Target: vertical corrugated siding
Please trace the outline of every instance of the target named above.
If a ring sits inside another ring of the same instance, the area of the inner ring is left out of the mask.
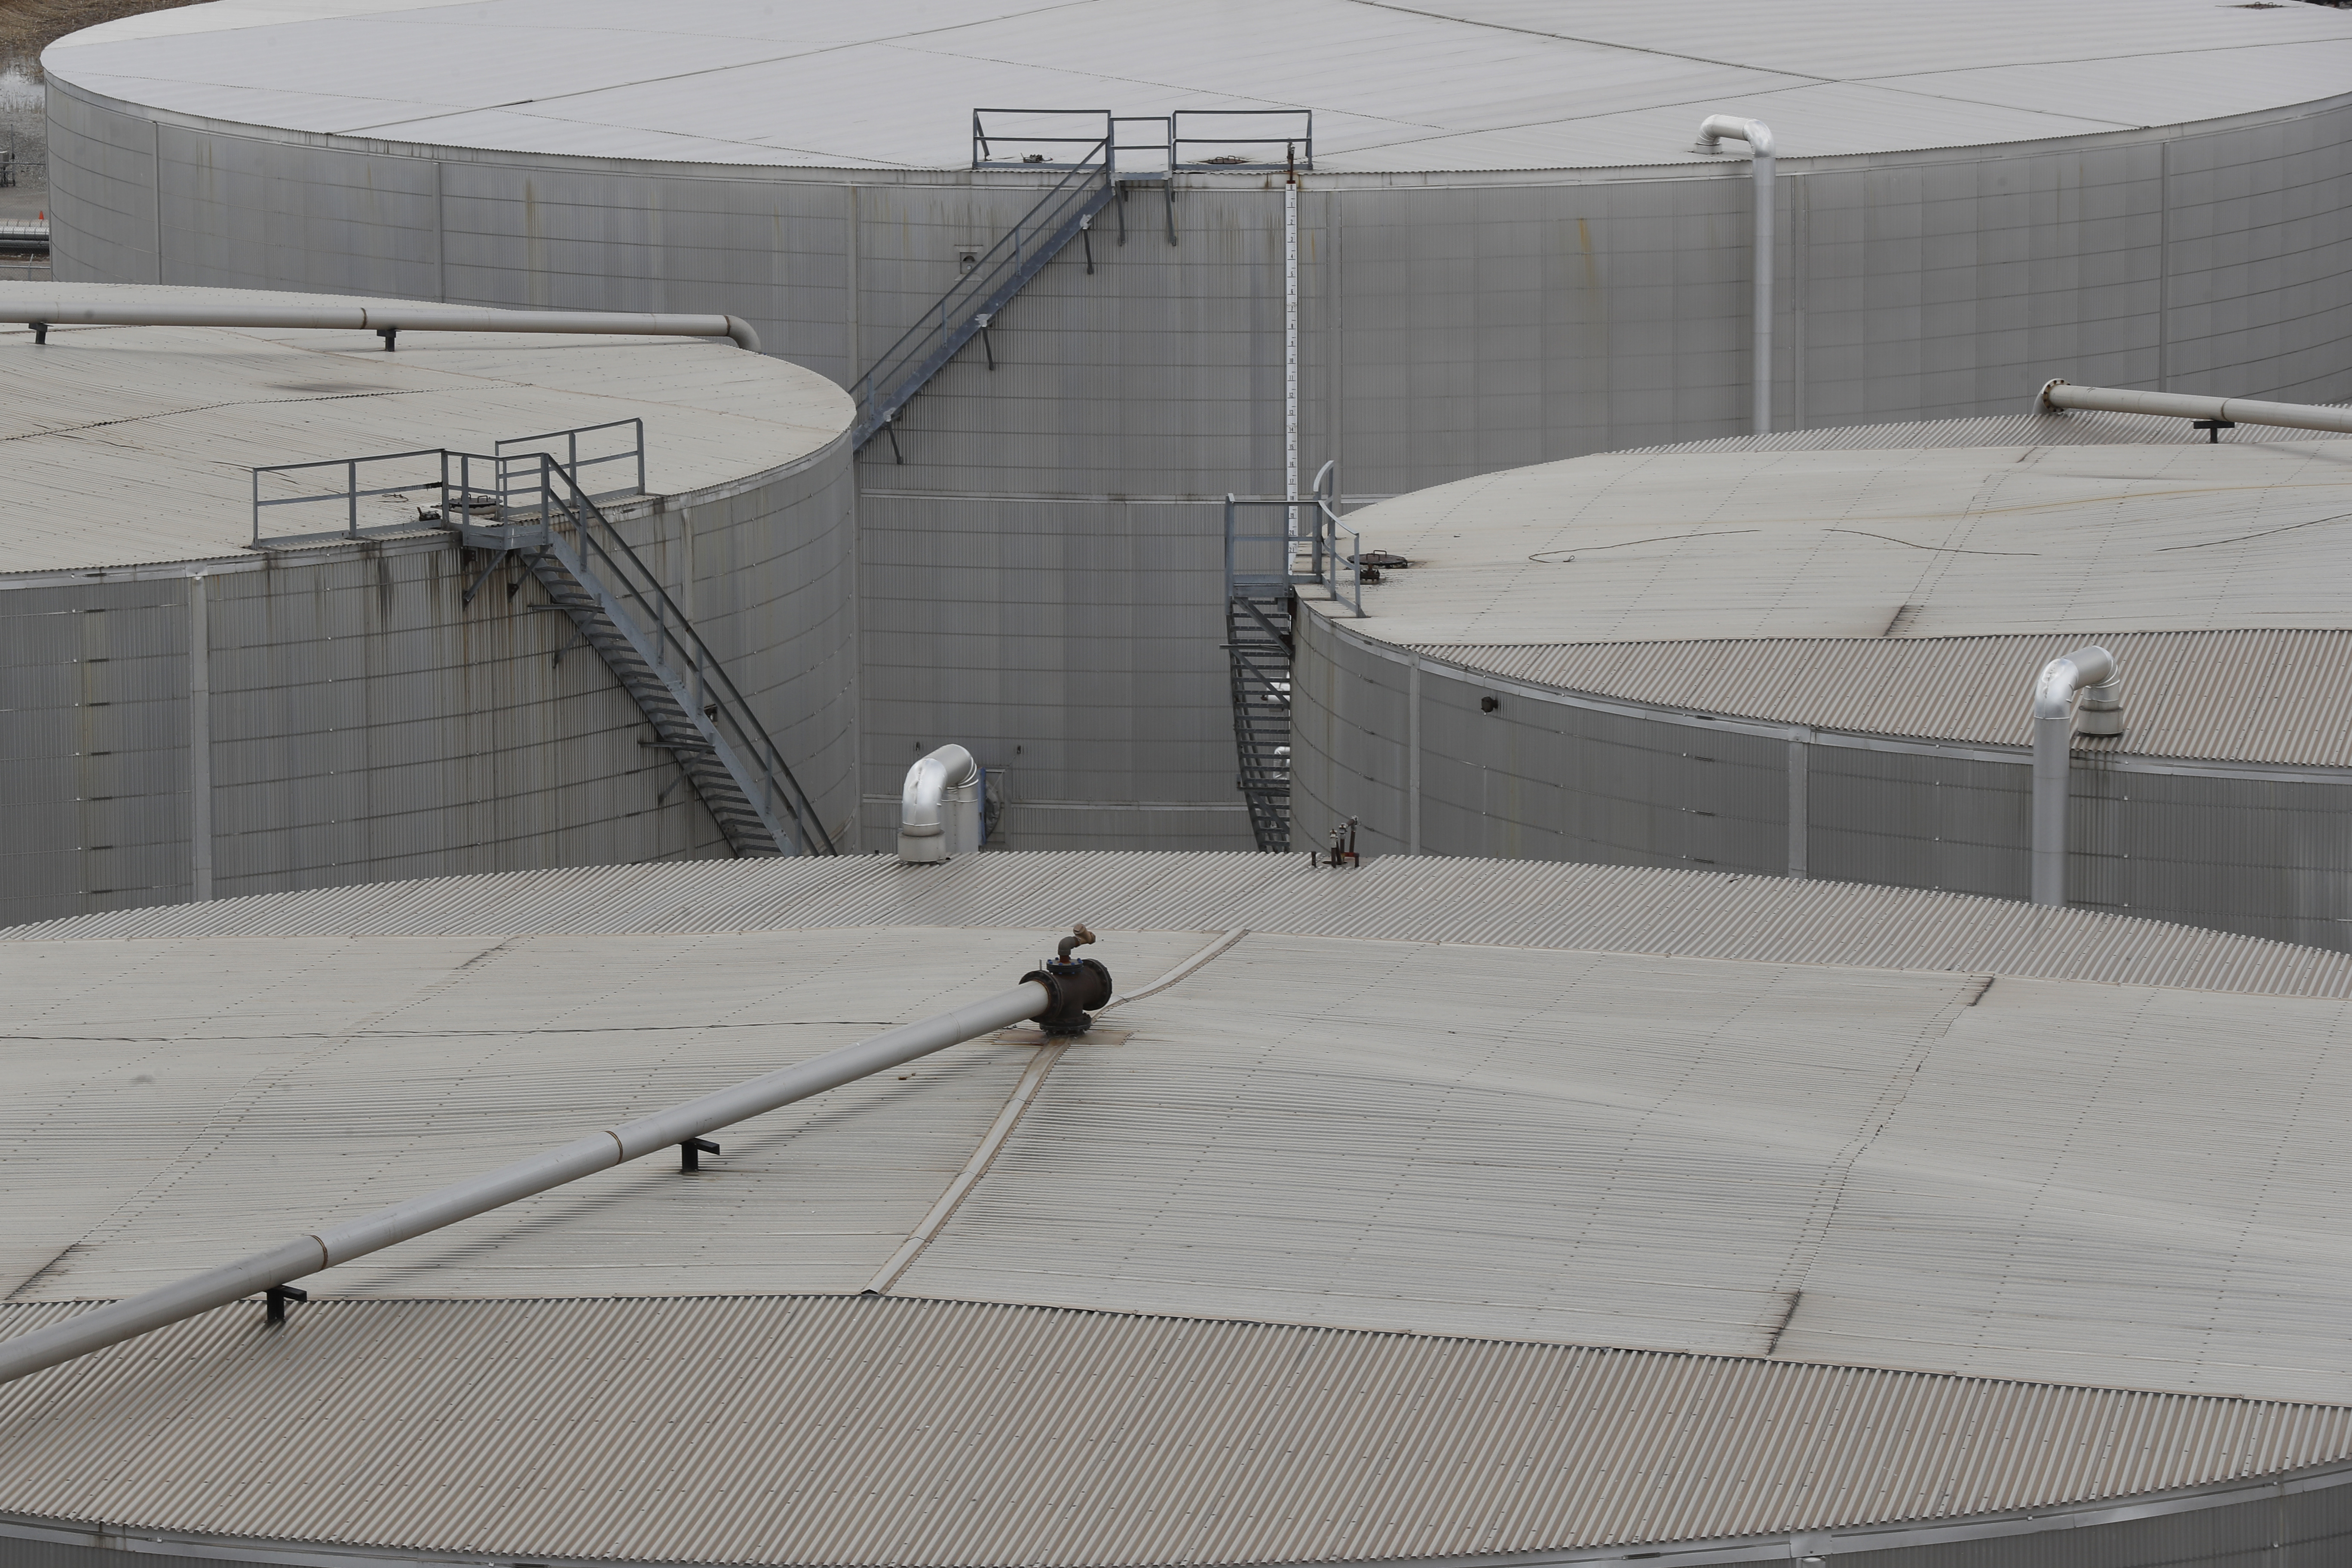
[[[2352,957],[2323,950],[2113,915],[1905,889],[1633,868],[1434,857],[1386,857],[1342,872],[1306,867],[1303,855],[985,854],[931,868],[908,868],[887,857],[578,868],[370,885],[112,913],[0,930],[0,940],[160,939],[163,937],[713,931],[893,924],[1052,924],[1079,917],[1108,930],[1254,930],[1368,938],[1661,953],[1754,961],[1976,972],[2285,994],[2352,995]]]
[[[269,1334],[236,1306],[0,1390],[0,1502],[16,1513],[231,1535],[492,1554],[757,1563],[1054,1565],[1360,1560],[1628,1543],[1908,1520],[2085,1500],[2261,1474],[2352,1453],[2352,1411],[2326,1406],[2147,1394],[1798,1363],[940,1301],[806,1297],[625,1300],[313,1302]],[[0,1331],[27,1330],[70,1309],[0,1306]]]

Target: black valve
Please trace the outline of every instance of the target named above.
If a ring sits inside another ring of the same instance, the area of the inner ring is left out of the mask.
[[[1043,969],[1026,973],[1021,979],[1044,985],[1053,1000],[1034,1017],[1046,1035],[1076,1036],[1087,1032],[1093,1021],[1091,1011],[1104,1005],[1113,994],[1114,983],[1108,968],[1095,959],[1072,960],[1073,948],[1096,942],[1096,935],[1082,923],[1075,927],[1073,935],[1059,941],[1056,958],[1046,961]]]

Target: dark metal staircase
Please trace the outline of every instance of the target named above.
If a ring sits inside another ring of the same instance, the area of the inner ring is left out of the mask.
[[[1233,713],[1239,768],[1238,784],[1245,800],[1255,846],[1262,852],[1284,851],[1289,847],[1292,636],[1295,595],[1285,583],[1276,593],[1254,586],[1228,592],[1226,616]]]
[[[1256,847],[1262,852],[1282,852],[1291,847],[1293,656],[1301,588],[1328,602],[1332,609],[1361,616],[1360,540],[1339,521],[1335,464],[1326,463],[1309,496],[1270,499],[1226,497],[1224,513],[1226,635],[1239,790],[1244,795]],[[1244,527],[1244,514],[1265,521],[1255,532]]]
[[[504,563],[526,567],[548,592],[549,608],[562,612],[635,700],[656,737],[641,743],[668,752],[708,808],[733,854],[742,858],[837,851],[773,741],[716,656],[600,507],[598,501],[645,490],[643,421],[625,419],[600,426],[504,440],[488,455],[436,448],[253,469],[254,547],[413,532],[420,523],[437,523],[486,559],[462,595],[468,606]],[[614,489],[593,494],[583,475],[615,468]],[[295,531],[264,535],[264,516],[291,516]],[[629,445],[595,456],[626,430]],[[506,590],[511,599],[522,585],[519,571]],[[415,506],[424,495],[438,495],[437,506]]]
[[[546,454],[532,454],[522,465],[509,458],[500,464],[500,521],[460,521],[458,531],[467,546],[493,552],[490,564],[466,592],[468,602],[500,561],[510,555],[524,563],[574,628],[632,697],[656,735],[647,744],[669,752],[739,858],[837,851],[776,746],[711,651],[650,571],[563,465]]]

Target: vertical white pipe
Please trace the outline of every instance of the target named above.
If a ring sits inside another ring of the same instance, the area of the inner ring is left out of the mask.
[[[2115,658],[2102,647],[2087,646],[2049,661],[2041,673],[2032,700],[2032,735],[2030,899],[2036,904],[2061,906],[2067,904],[2067,835],[2071,786],[2071,745],[2074,698],[2085,687],[2111,687],[2117,678]],[[2111,694],[2105,705],[2115,708]]]
[[[1804,879],[1808,877],[1809,842],[1809,791],[1810,743],[1802,739],[1791,739],[1788,745],[1787,768],[1787,875],[1792,879]]]
[[[1771,428],[1772,330],[1775,186],[1775,143],[1769,128],[1760,121],[1727,115],[1712,115],[1702,123],[1699,143],[1704,150],[1715,152],[1723,139],[1743,140],[1749,144],[1755,188],[1751,317],[1753,392],[1752,420],[1755,434],[1768,434]]]
[[[1760,147],[1752,142],[1755,190],[1752,327],[1753,383],[1752,416],[1754,434],[1764,435],[1772,429],[1771,393],[1773,370],[1772,347],[1774,275],[1775,161],[1768,136]]]
[[[1412,657],[1408,676],[1407,761],[1408,789],[1407,816],[1408,822],[1407,841],[1408,854],[1422,854],[1422,663],[1418,654]]]
[[[209,709],[209,634],[206,577],[201,572],[189,574],[187,658],[189,674],[188,736],[190,803],[189,820],[192,900],[208,901],[214,895],[212,783]]]
[[[2031,902],[2061,907],[2066,903],[2067,819],[2070,793],[2071,715],[2063,710],[2054,715],[2037,714],[2033,721],[2031,817]]]
[[[1297,186],[1294,169],[1287,175],[1285,189],[1285,310],[1286,497],[1297,497],[1300,492],[1298,364],[1298,300]],[[1299,534],[1297,508],[1287,509],[1287,533],[1294,541]]]

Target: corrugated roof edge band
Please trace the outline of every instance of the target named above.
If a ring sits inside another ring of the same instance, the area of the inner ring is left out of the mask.
[[[586,311],[545,311],[419,305],[413,308],[299,306],[226,307],[140,300],[134,290],[105,302],[70,300],[34,290],[0,288],[0,321],[34,327],[43,342],[53,325],[156,326],[373,331],[385,337],[386,349],[393,347],[393,335],[404,331],[553,333],[584,335],[726,337],[750,352],[761,352],[760,340],[747,321],[730,315]]]
[[[2034,413],[2062,413],[2075,409],[2183,418],[2211,422],[2224,428],[2241,423],[2343,434],[2352,433],[2352,408],[2292,404],[2193,395],[2079,386],[2054,378],[2043,384],[2034,400]]]
[[[1604,1546],[1433,1557],[1381,1558],[1386,1568],[1580,1568],[1637,1557],[1666,1568],[1707,1568],[1782,1561],[1818,1561],[1832,1555],[1923,1549],[2060,1531],[2069,1532],[2265,1502],[2279,1506],[2294,1498],[2352,1485],[2352,1462],[2338,1461],[2197,1486],[1941,1519],[1677,1540],[1622,1542]],[[210,1534],[37,1515],[0,1514],[0,1540],[291,1568],[383,1568],[411,1564],[483,1564],[485,1553]],[[536,1553],[530,1561],[542,1568],[649,1568],[660,1559],[581,1558]]]
[[[1099,1008],[1110,987],[1089,1001],[1062,994],[1040,975],[988,999],[926,1019],[600,1131],[337,1226],[324,1226],[226,1265],[0,1342],[0,1383],[8,1382],[293,1280],[669,1147],[687,1145],[712,1131],[1026,1019],[1066,1014],[1066,1001]]]

